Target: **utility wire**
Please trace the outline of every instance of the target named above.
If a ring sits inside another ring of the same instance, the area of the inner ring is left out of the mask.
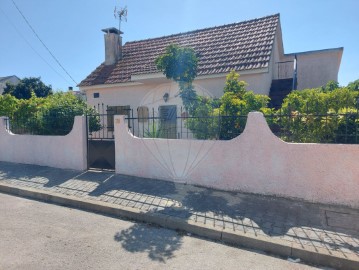
[[[15,0],[11,0],[14,5],[27,24],[34,34],[45,48],[48,52],[53,58],[57,63],[71,79],[77,86],[77,83],[73,78],[61,64],[59,61],[45,44],[41,39],[29,22],[24,15],[17,5],[14,1]]]
[[[12,21],[10,19],[4,11],[0,7],[0,10],[3,14],[4,16],[15,30],[18,34],[27,44],[47,65],[58,75],[66,81],[66,82],[71,84],[65,77],[56,70],[55,69],[45,58],[41,56],[39,52],[37,51],[36,50],[30,43],[22,34]]]

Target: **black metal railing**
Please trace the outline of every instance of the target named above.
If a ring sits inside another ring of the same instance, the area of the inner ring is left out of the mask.
[[[294,70],[294,61],[283,61],[281,62],[275,62],[277,71],[276,69],[277,75],[276,73],[275,79],[286,79],[293,78]]]
[[[268,124],[274,134],[278,137],[287,142],[302,143],[329,143],[352,144],[359,144],[359,115],[358,110],[344,113],[300,113],[296,111],[284,113],[280,111],[276,114],[269,115],[265,115]]]
[[[155,138],[178,139],[193,139],[216,140],[226,140],[231,139],[241,134],[244,129],[247,117],[246,115],[234,116],[225,114],[223,115],[213,115],[191,116],[187,114],[182,107],[179,107],[175,115],[164,115],[158,110],[152,109],[148,111],[148,115],[142,116],[135,112],[135,110],[131,110],[130,116],[126,117],[127,122],[130,130],[134,136],[142,138]]]
[[[130,130],[136,137],[147,138],[188,139],[219,140],[229,140],[238,136],[243,132],[247,119],[247,113],[239,112],[235,115],[224,113],[220,114],[217,109],[217,114],[211,113],[200,115],[189,115],[182,107],[170,106],[163,109],[150,109],[143,107],[136,109],[128,109],[117,112],[112,109],[103,114],[97,113],[87,116],[89,139],[114,139],[114,115],[124,114]],[[285,141],[300,143],[332,143],[359,144],[359,108],[349,108],[334,112],[325,108],[316,107],[304,113],[291,109],[289,105],[287,109],[279,110],[272,114],[265,115],[266,121],[274,134]],[[48,135],[66,135],[72,130],[74,122],[74,115],[58,114],[43,114],[39,113],[31,116],[18,113],[6,118],[6,129],[15,134]]]
[[[5,125],[7,130],[14,134],[31,135],[67,135],[72,130],[74,122],[74,116],[72,113],[71,115],[64,113],[46,114],[39,112],[31,115],[23,113],[16,113],[6,118],[5,119]]]
[[[240,135],[244,130],[247,119],[247,114],[233,115],[226,114],[218,115],[189,116],[180,108],[175,118],[168,119],[160,116],[157,110],[152,109],[146,117],[138,117],[133,109],[131,111],[130,116],[126,117],[129,128],[134,136],[144,138],[190,139],[221,140],[230,140]],[[306,143],[334,143],[355,144],[359,144],[359,112],[357,108],[356,110],[350,110],[344,113],[318,113],[312,112],[300,113],[296,111],[285,110],[287,111],[278,110],[275,114],[264,115],[270,128],[275,135],[287,142]]]

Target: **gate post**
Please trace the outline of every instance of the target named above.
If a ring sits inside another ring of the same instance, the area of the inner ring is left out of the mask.
[[[79,121],[81,121],[81,125],[80,123],[81,129],[81,141],[80,139],[82,146],[82,166],[83,170],[87,170],[88,169],[87,162],[87,122],[87,117],[83,115],[84,116],[75,116],[75,123]]]

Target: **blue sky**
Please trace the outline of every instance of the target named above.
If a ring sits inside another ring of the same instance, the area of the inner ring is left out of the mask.
[[[123,37],[124,42],[155,37],[241,21],[280,13],[285,53],[289,53],[330,48],[345,47],[339,74],[339,84],[344,85],[359,78],[359,17],[357,13],[359,9],[359,0],[259,0],[151,0],[74,0],[13,0],[18,6],[44,43],[78,84],[83,79],[104,60],[104,43],[101,29],[119,25],[113,16],[114,6],[128,6],[128,21],[122,23]],[[75,86],[74,82],[57,64],[35,36],[10,0],[0,0],[0,76],[16,75],[21,78],[26,77],[40,77],[47,84],[51,84],[55,90],[67,90],[68,86]]]

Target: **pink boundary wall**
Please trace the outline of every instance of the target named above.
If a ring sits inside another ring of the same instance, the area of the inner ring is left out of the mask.
[[[262,113],[253,112],[249,114],[247,124],[243,133],[239,136],[229,141],[175,140],[147,138],[143,139],[135,137],[129,132],[123,116],[115,116],[116,160],[116,173],[141,177],[160,179],[176,182],[180,182],[231,191],[239,191],[260,194],[302,199],[307,201],[348,206],[359,208],[359,145],[319,144],[305,143],[301,144],[284,142],[273,134],[268,126]]]
[[[87,169],[86,117],[76,115],[72,131],[67,136],[50,136],[28,135],[16,135],[7,131],[5,127],[5,117],[0,117],[0,161],[48,166],[53,167],[66,169],[85,170]]]

